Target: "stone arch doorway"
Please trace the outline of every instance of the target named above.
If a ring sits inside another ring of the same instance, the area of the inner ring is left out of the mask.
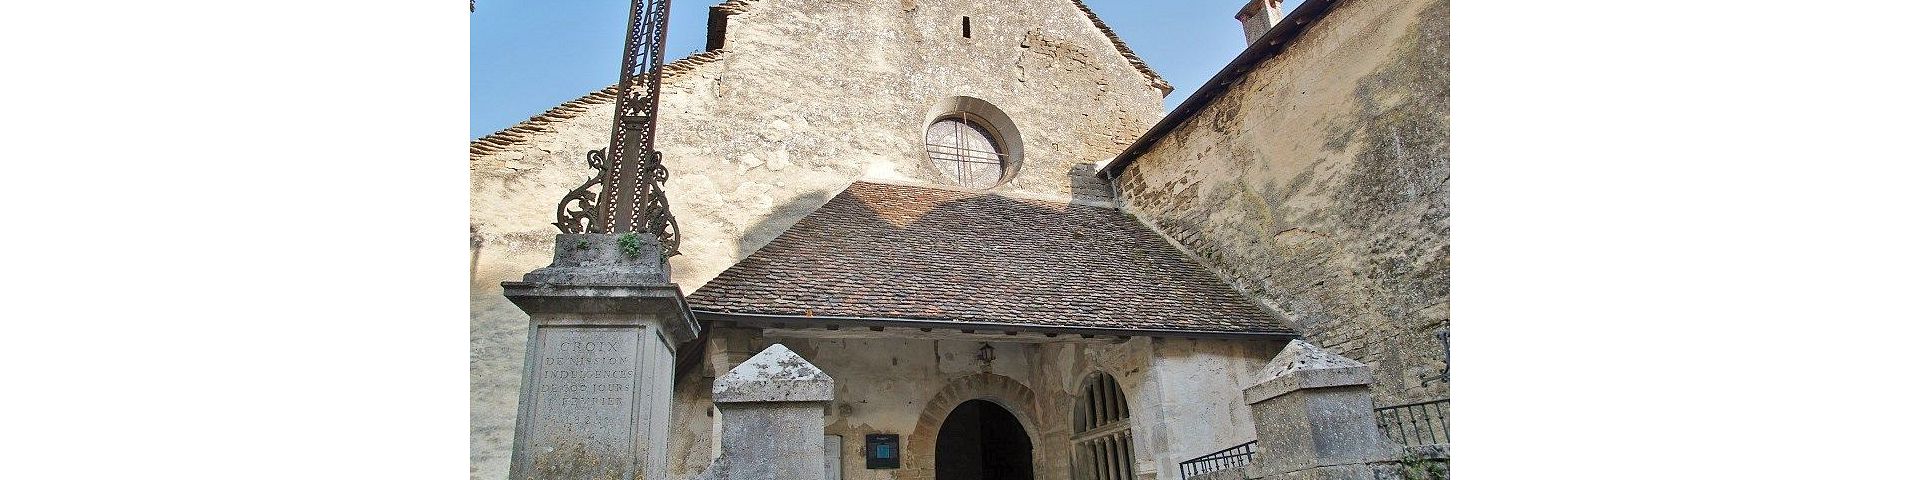
[[[1005,376],[989,373],[979,373],[955,379],[928,401],[914,430],[903,438],[901,466],[897,479],[931,480],[935,478],[935,460],[939,431],[951,413],[963,403],[976,400],[987,401],[1010,413],[1028,436],[1031,445],[1041,445],[1038,426],[1051,423],[1049,419],[1034,416],[1046,413],[1038,409],[1034,392],[1016,380]],[[1036,467],[1049,465],[1050,452],[1044,448],[1034,448],[1031,460]],[[1053,474],[1036,472],[1037,475],[1053,478]]]
[[[935,480],[1033,480],[1033,446],[1029,436],[1016,417],[1004,408],[990,401],[977,399],[964,402],[954,408],[942,424],[936,439],[935,456]]]

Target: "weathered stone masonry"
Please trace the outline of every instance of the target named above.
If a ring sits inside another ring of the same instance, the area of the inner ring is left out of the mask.
[[[712,380],[770,344],[784,344],[837,378],[833,405],[826,410],[826,433],[848,439],[841,458],[847,480],[932,479],[934,436],[953,407],[969,399],[986,399],[1014,412],[1033,439],[1035,479],[1070,479],[1071,413],[1089,376],[1098,371],[1114,376],[1134,410],[1132,421],[1136,443],[1137,479],[1178,479],[1177,463],[1254,437],[1252,413],[1240,398],[1240,387],[1258,382],[1264,361],[1280,350],[1284,342],[1132,337],[1126,340],[1008,336],[993,332],[975,335],[927,334],[924,338],[860,331],[767,330],[721,326],[713,330],[704,368],[680,378],[676,388],[674,444],[670,453],[672,478],[691,477],[706,468],[715,454],[710,389]],[[864,470],[858,440],[868,433],[896,433],[902,435],[902,464],[899,470]],[[988,369],[972,358],[981,342],[994,344],[1000,356]]]
[[[1373,387],[1380,404],[1388,405],[1447,396],[1446,348],[1441,335],[1449,329],[1448,0],[1347,0],[1338,2],[1278,54],[1259,63],[1163,137],[1144,142],[1145,151],[1118,176],[1117,187],[1123,207],[1179,243],[1208,267],[1267,307],[1293,320],[1310,341],[1374,366],[1380,377]]]
[[[923,154],[923,129],[933,106],[960,96],[986,100],[1022,127],[1025,159],[1019,175],[996,192],[1062,200],[1105,187],[1090,179],[1093,163],[1112,157],[1160,117],[1165,84],[1074,0],[972,2],[731,0],[720,11],[727,15],[724,48],[668,64],[663,81],[659,145],[673,174],[666,186],[684,237],[681,256],[672,258],[673,279],[690,292],[759,247],[858,178],[908,183],[937,181]],[[498,283],[543,265],[552,243],[554,201],[588,177],[585,152],[605,146],[612,115],[611,92],[594,92],[471,145],[471,293],[473,476],[500,479],[506,469],[527,319],[501,296]],[[1040,52],[1021,44],[1031,37],[1070,47]],[[1085,54],[1086,64],[1054,54],[1063,50]],[[970,17],[972,38],[960,37],[962,16]]]
[[[924,126],[949,107],[985,104],[1018,128],[1019,173],[990,193],[1016,198],[1100,206],[1112,203],[1164,235],[1206,269],[1300,329],[1314,344],[1373,365],[1375,401],[1381,406],[1448,396],[1443,334],[1448,328],[1447,0],[1341,0],[1284,46],[1282,52],[1236,73],[1223,94],[1169,120],[1171,131],[1140,141],[1160,117],[1166,85],[1078,0],[931,2],[916,0],[729,0],[716,7],[718,48],[665,66],[659,144],[673,173],[666,186],[686,240],[670,269],[689,295],[770,242],[858,180],[899,185],[939,184],[923,152]],[[720,452],[714,379],[774,342],[785,344],[839,379],[823,418],[826,434],[841,436],[845,479],[930,478],[929,438],[954,406],[973,398],[992,401],[1013,413],[1033,440],[1036,478],[1066,479],[1071,470],[1072,413],[1084,384],[1096,371],[1113,377],[1129,401],[1137,479],[1178,478],[1177,462],[1254,439],[1254,415],[1239,396],[1285,342],[1265,339],[1154,337],[1134,331],[1093,335],[932,329],[748,325],[721,321],[674,384],[669,479],[701,473]],[[472,144],[472,477],[505,477],[528,318],[502,297],[499,282],[544,265],[552,246],[554,201],[588,176],[585,153],[607,142],[612,90],[591,93]],[[866,433],[899,433],[906,455],[899,470],[864,470],[858,441]],[[1120,154],[1122,161],[1111,184],[1095,174],[1095,164]],[[1070,247],[1048,244],[1045,250],[1086,254],[1091,241],[1075,233]],[[998,347],[999,359],[986,366],[972,357],[983,342]],[[996,202],[940,202],[944,208],[975,208]],[[865,295],[896,295],[896,290],[866,288]],[[988,246],[1036,245],[1026,240]]]

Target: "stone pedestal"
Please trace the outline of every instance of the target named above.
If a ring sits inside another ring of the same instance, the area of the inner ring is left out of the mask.
[[[1374,406],[1368,386],[1373,381],[1368,365],[1325,351],[1301,340],[1294,340],[1268,364],[1263,375],[1266,380],[1243,391],[1245,401],[1251,406],[1260,450],[1254,461],[1258,476],[1293,478],[1373,478],[1373,468],[1366,464],[1390,459],[1375,421]]]
[[[779,479],[784,480],[820,480],[825,477],[824,434],[824,410],[833,398],[834,380],[783,345],[774,344],[714,381],[713,399],[720,412],[722,426],[721,455],[710,478],[717,480]]]
[[[514,480],[550,479],[665,480],[668,427],[676,348],[694,337],[698,329],[677,285],[671,282],[661,247],[650,235],[558,234],[552,264],[524,275],[522,282],[502,282],[507,297],[530,316],[529,338],[514,439],[510,478]]]

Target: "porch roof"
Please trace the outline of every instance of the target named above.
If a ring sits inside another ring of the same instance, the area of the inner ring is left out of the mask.
[[[774,239],[687,297],[697,312],[828,319],[908,319],[918,324],[1003,325],[1014,328],[1052,328],[1265,334],[1295,333],[1273,315],[1261,310],[1131,216],[1110,208],[1041,201],[937,188],[856,182]]]

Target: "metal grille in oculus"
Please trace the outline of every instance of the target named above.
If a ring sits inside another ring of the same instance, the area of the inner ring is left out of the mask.
[[[991,132],[970,116],[963,115],[939,120],[929,127],[926,136],[926,146],[929,158],[935,170],[939,171],[944,179],[956,185],[976,189],[989,189],[999,184],[1003,175],[1005,157]]]

